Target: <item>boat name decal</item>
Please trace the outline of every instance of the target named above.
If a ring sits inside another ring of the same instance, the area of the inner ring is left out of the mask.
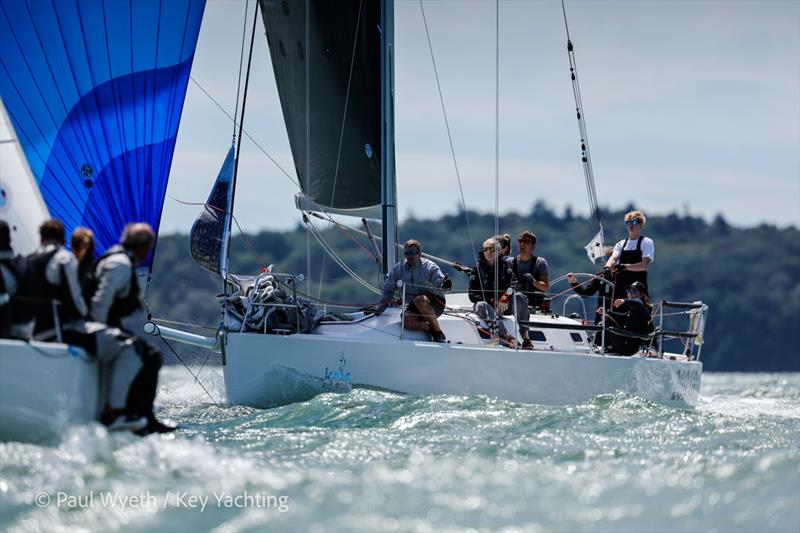
[[[339,365],[338,370],[333,371],[326,367],[324,377],[325,380],[335,381],[350,382],[351,380],[351,373],[347,369],[346,364],[346,360],[342,352],[339,359]]]

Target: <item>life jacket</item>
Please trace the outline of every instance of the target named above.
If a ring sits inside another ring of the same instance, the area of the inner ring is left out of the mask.
[[[516,256],[510,261],[511,265],[511,268],[516,279],[520,284],[521,291],[527,296],[530,307],[541,307],[545,294],[534,285],[528,286],[522,284],[522,277],[527,273],[529,273],[538,281],[535,274],[535,270],[538,259],[538,257],[534,255],[531,259],[529,267],[524,271],[519,271],[519,263],[518,256]]]
[[[618,273],[615,288],[615,298],[625,298],[627,288],[637,281],[642,282],[647,288],[647,271],[643,271],[635,272],[626,270]],[[640,236],[638,240],[636,249],[632,250],[625,250],[630,239],[625,239],[619,259],[618,264],[632,264],[641,262],[643,256],[641,248],[644,236]]]
[[[47,278],[46,273],[48,264],[62,247],[56,247],[51,250],[34,253],[26,257],[19,267],[18,277],[19,285],[18,290],[12,299],[12,306],[14,310],[13,321],[17,324],[23,324],[35,320],[34,334],[55,329],[54,307],[53,302],[57,302],[56,308],[60,324],[64,324],[82,316],[74,305],[63,264],[60,268],[60,284],[53,284]]]
[[[116,295],[108,314],[107,323],[110,326],[117,327],[122,329],[122,320],[136,311],[143,308],[139,296],[139,287],[133,259],[127,251],[123,250],[113,250],[105,253],[96,261],[93,267],[86,276],[82,288],[85,299],[87,294],[89,295],[87,302],[91,306],[91,300],[99,286],[100,278],[97,271],[100,264],[103,260],[114,255],[121,254],[127,255],[131,261],[131,273],[129,285],[129,292],[125,295]]]
[[[502,295],[511,284],[511,277],[508,271],[510,267],[508,261],[503,259],[498,258],[498,279],[499,287],[495,289],[494,282],[494,275],[495,269],[494,265],[490,265],[481,257],[479,251],[478,267],[476,271],[474,268],[470,278],[469,287],[469,297],[472,302],[496,300]]]

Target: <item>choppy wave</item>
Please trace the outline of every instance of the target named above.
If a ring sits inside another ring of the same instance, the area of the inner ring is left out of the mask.
[[[183,429],[172,435],[143,438],[109,433],[95,425],[73,428],[56,448],[17,443],[0,443],[0,529],[19,530],[247,530],[294,528],[317,530],[381,530],[504,529],[579,531],[742,530],[798,531],[800,527],[800,375],[704,375],[700,406],[695,410],[676,410],[623,394],[600,396],[585,404],[567,407],[529,406],[483,397],[434,396],[414,397],[357,389],[346,394],[326,393],[304,402],[267,410],[218,404],[225,390],[218,368],[206,368],[201,375],[203,389],[180,367],[165,370],[159,397],[163,416],[180,423]],[[142,497],[143,506],[99,500],[110,495]],[[67,499],[94,496],[91,506]],[[52,499],[44,506],[36,503],[42,492]]]

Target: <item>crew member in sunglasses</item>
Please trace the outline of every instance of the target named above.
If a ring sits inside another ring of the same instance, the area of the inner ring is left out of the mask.
[[[443,343],[447,340],[438,323],[438,318],[443,313],[445,306],[444,290],[449,290],[453,285],[436,263],[422,256],[421,245],[417,240],[410,239],[404,243],[404,260],[396,264],[388,274],[382,288],[381,301],[365,309],[365,313],[379,315],[389,306],[397,289],[397,282],[402,280],[405,286],[406,299],[409,303],[406,309],[404,323],[405,329],[427,332],[432,341]]]
[[[621,240],[615,245],[613,253],[604,266],[614,272],[615,284],[615,299],[625,298],[627,288],[637,281],[643,283],[646,289],[648,285],[647,278],[648,265],[654,261],[654,243],[652,239],[641,234],[646,221],[645,215],[640,211],[636,210],[626,214],[624,218],[628,234],[627,238]]]

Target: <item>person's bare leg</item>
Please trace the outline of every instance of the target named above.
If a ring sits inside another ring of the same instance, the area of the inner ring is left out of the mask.
[[[431,330],[431,326],[426,317],[422,316],[412,315],[407,313],[404,320],[404,327],[409,330],[416,331],[422,331],[427,332]]]
[[[430,331],[435,333],[441,331],[436,315],[435,311],[430,302],[427,296],[421,295],[414,298],[414,306],[419,310],[421,316],[419,318],[425,321],[428,328],[421,331]]]

